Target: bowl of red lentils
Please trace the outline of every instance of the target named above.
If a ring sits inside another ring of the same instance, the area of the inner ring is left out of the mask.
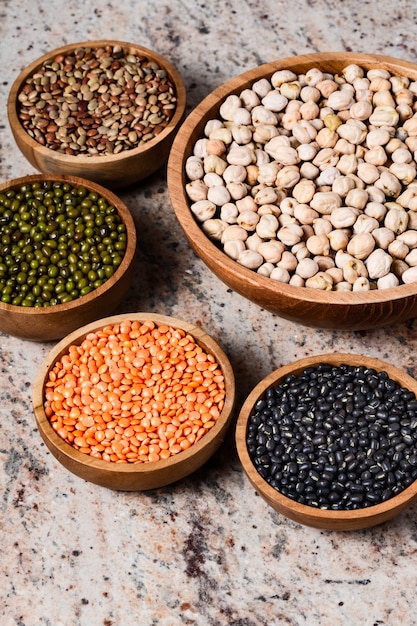
[[[235,400],[234,374],[227,356],[213,338],[200,328],[176,318],[150,313],[133,313],[104,318],[74,331],[53,348],[39,369],[33,387],[33,406],[38,429],[48,449],[65,468],[83,479],[108,488],[127,491],[155,489],[177,482],[199,469],[217,450],[223,441],[232,419]]]
[[[257,67],[223,84],[206,97],[187,117],[173,143],[168,164],[168,186],[174,211],[192,248],[224,283],[259,306],[294,322],[313,327],[352,330],[380,327],[417,316],[417,65],[404,60],[369,54],[328,52],[284,58]]]
[[[283,515],[301,524],[318,528],[341,531],[362,529],[383,523],[398,515],[417,501],[417,381],[402,370],[379,359],[356,354],[326,354],[305,358],[281,367],[267,376],[252,390],[242,407],[237,421],[236,440],[238,454],[247,477],[254,488],[270,506]]]
[[[135,269],[137,236],[133,218],[127,206],[114,193],[100,185],[79,177],[59,175],[32,175],[0,183],[0,331],[29,341],[54,341],[103,315],[113,312],[129,290]]]
[[[174,137],[183,118],[186,102],[184,83],[179,73],[170,61],[156,52],[136,44],[111,40],[99,40],[70,44],[48,52],[24,68],[13,83],[8,100],[8,116],[11,129],[18,147],[31,164],[42,173],[63,174],[82,176],[112,189],[129,186],[148,177],[165,164]]]

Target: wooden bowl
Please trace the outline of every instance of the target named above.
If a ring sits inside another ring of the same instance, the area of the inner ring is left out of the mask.
[[[98,40],[66,45],[51,51],[34,61],[22,70],[13,84],[8,97],[8,116],[11,129],[17,145],[29,162],[38,170],[43,173],[72,175],[86,178],[112,189],[129,186],[148,177],[166,163],[173,139],[184,116],[186,101],[185,87],[182,78],[170,61],[154,51],[135,44],[109,40]],[[165,69],[176,90],[176,105],[174,114],[162,131],[147,142],[134,144],[133,148],[123,150],[116,154],[108,154],[101,156],[87,156],[83,153],[72,155],[57,151],[39,143],[35,138],[31,137],[23,126],[18,114],[18,97],[26,80],[39,70],[43,64],[59,55],[65,55],[80,47],[99,48],[105,45],[119,46],[127,53],[143,56],[157,63],[159,67]]]
[[[222,443],[233,416],[233,409],[235,401],[235,385],[234,374],[228,358],[219,345],[202,329],[182,320],[152,313],[133,313],[101,319],[73,332],[56,345],[47,356],[38,371],[33,386],[33,405],[37,424],[41,435],[49,450],[66,469],[86,480],[111,489],[131,491],[155,489],[178,481],[200,468],[215,452]],[[183,330],[194,338],[196,342],[205,352],[214,356],[223,373],[225,385],[225,399],[223,409],[215,424],[203,437],[188,448],[166,459],[135,464],[122,464],[95,458],[80,451],[62,439],[51,426],[44,409],[44,391],[49,372],[62,355],[67,352],[69,345],[80,345],[88,333],[94,332],[106,326],[120,323],[124,320],[144,322],[153,321],[157,326],[164,325]]]
[[[122,261],[112,276],[100,286],[95,289],[88,294],[69,302],[43,308],[19,306],[0,302],[0,331],[24,339],[34,341],[50,341],[60,339],[77,328],[113,311],[121,301],[130,287],[133,277],[137,243],[136,228],[131,213],[125,204],[112,192],[93,182],[74,176],[44,175],[33,175],[11,180],[5,183],[0,184],[0,193],[8,190],[20,188],[21,185],[47,181],[67,183],[84,187],[100,195],[116,208],[126,227],[127,239],[127,247]]]
[[[168,185],[171,201],[177,218],[192,248],[214,274],[233,290],[264,308],[291,321],[314,327],[347,330],[356,330],[380,327],[410,319],[417,315],[417,283],[365,292],[334,292],[294,286],[270,279],[239,264],[223,252],[203,231],[190,210],[190,203],[185,190],[186,181],[185,164],[197,140],[203,136],[206,123],[217,117],[220,106],[229,95],[240,93],[261,78],[270,78],[276,70],[290,69],[297,73],[304,73],[312,67],[317,67],[326,72],[337,74],[348,64],[356,63],[365,68],[383,68],[395,73],[417,80],[417,65],[405,61],[383,56],[353,53],[333,53],[329,52],[305,55],[281,59],[252,69],[218,87],[199,104],[185,120],[173,144],[168,163]]]
[[[306,367],[314,367],[322,363],[326,363],[337,366],[343,364],[372,368],[378,372],[386,372],[390,378],[412,392],[417,394],[417,381],[399,369],[378,359],[352,354],[325,354],[302,359],[280,368],[266,376],[251,392],[244,403],[239,414],[235,434],[238,454],[244,470],[249,480],[257,492],[273,508],[287,517],[301,524],[317,528],[333,530],[355,530],[374,526],[389,520],[403,511],[417,500],[417,480],[394,497],[378,504],[353,510],[338,510],[322,509],[302,504],[284,495],[270,485],[258,472],[248,452],[246,442],[248,422],[258,400],[262,398],[268,389],[277,385],[290,375],[298,376]]]

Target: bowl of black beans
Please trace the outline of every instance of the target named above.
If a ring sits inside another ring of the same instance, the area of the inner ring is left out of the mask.
[[[354,354],[327,354],[304,358],[275,370],[255,387],[244,402],[237,421],[236,432],[237,451],[245,473],[255,489],[274,509],[298,523],[318,528],[334,530],[354,530],[375,526],[392,518],[417,501],[417,381],[397,367],[378,359]]]
[[[79,177],[54,175],[32,175],[0,183],[0,331],[24,339],[35,341],[50,341],[62,338],[74,330],[116,309],[131,285],[136,257],[136,230],[133,218],[127,206],[111,191],[95,183]]]

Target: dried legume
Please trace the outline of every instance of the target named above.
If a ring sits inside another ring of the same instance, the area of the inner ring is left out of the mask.
[[[52,426],[59,436],[81,452],[109,462],[134,464],[158,461],[179,453],[195,444],[214,426],[224,406],[225,386],[223,374],[214,356],[206,352],[190,334],[181,329],[148,321],[140,322],[127,320],[88,334],[80,345],[72,345],[50,370],[45,389],[45,412]]]
[[[185,164],[186,190],[192,212],[206,234],[237,262],[272,279],[310,288],[329,290],[356,290],[358,276],[352,273],[348,277],[326,272],[331,266],[339,269],[337,251],[347,251],[351,261],[364,260],[365,275],[360,276],[361,289],[379,289],[416,281],[417,256],[407,256],[410,249],[416,247],[417,217],[417,82],[381,69],[367,70],[353,64],[345,67],[338,76],[313,68],[304,74],[283,70],[257,81],[239,94],[230,95],[222,101],[217,118],[209,120]],[[318,263],[318,276],[302,277],[295,267],[289,269],[280,257],[271,262],[261,251],[264,243],[278,240],[285,245],[283,252],[295,253],[294,248],[301,242],[305,243],[310,258]],[[405,233],[412,245],[387,245]],[[229,226],[238,223],[243,232],[237,243]],[[271,215],[277,224],[260,222],[260,216]],[[390,231],[391,240],[380,237],[381,229]],[[257,246],[251,236],[254,230],[259,237]],[[327,260],[325,269],[320,261],[325,255]],[[384,252],[375,254],[374,247]],[[362,222],[364,216],[373,219]]]
[[[335,510],[349,510],[367,507],[385,501],[401,492],[417,478],[417,400],[414,393],[402,387],[385,373],[362,366],[358,367],[342,364],[338,366],[325,363],[306,369],[298,375],[291,375],[267,391],[257,403],[248,423],[247,434],[248,451],[258,472],[270,485],[289,498],[312,507]]]
[[[82,186],[74,186],[68,183],[47,181],[30,183],[0,193],[0,298],[3,303],[26,307],[45,307],[69,302],[87,294],[100,286],[110,278],[121,263],[125,253],[127,244],[126,228],[116,208],[97,193],[88,190]]]
[[[106,45],[98,48],[78,47],[72,53],[60,54],[47,61],[33,74],[27,78],[18,95],[18,117],[27,133],[38,142],[53,150],[69,155],[95,156],[115,154],[132,149],[155,138],[167,125],[175,112],[176,104],[175,87],[167,73],[158,63],[143,56],[124,51],[120,45]]]

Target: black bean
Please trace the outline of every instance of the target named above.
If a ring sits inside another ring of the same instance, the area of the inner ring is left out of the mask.
[[[381,500],[381,495],[377,493],[371,492],[373,491],[368,491],[365,496],[367,501],[368,501],[372,504],[376,504],[380,502]]]
[[[402,451],[395,451],[392,455],[392,464],[395,465],[399,463],[403,457]]]
[[[380,462],[381,469],[385,472],[389,472],[391,468],[391,464],[388,459],[386,459]]]

